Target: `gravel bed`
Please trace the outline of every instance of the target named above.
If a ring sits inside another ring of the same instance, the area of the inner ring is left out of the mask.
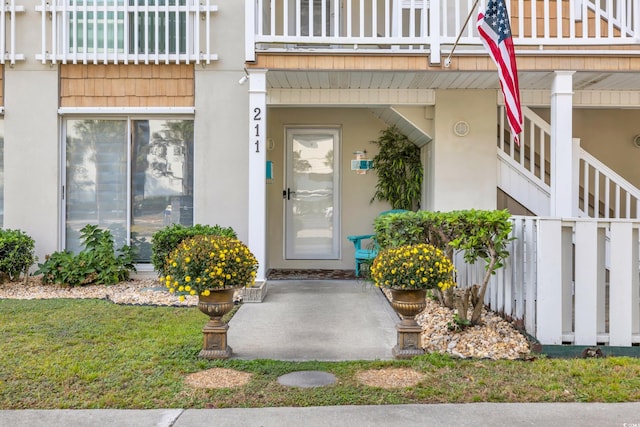
[[[155,279],[138,279],[107,286],[103,285],[95,285],[74,287],[46,284],[42,284],[39,277],[30,277],[28,283],[18,282],[11,282],[0,284],[0,299],[48,299],[63,298],[86,299],[106,299],[118,304],[177,306],[197,306],[197,296],[187,296],[184,301],[180,301],[178,296],[172,294]]]
[[[454,325],[454,317],[457,311],[448,308],[431,299],[427,299],[427,305],[424,311],[416,317],[416,321],[423,328],[422,339],[422,347],[429,353],[446,353],[460,358],[499,359],[508,359],[512,360],[526,358],[530,352],[530,345],[526,337],[511,324],[493,312],[483,309],[482,320],[483,325],[469,327],[460,332],[450,330],[449,325]],[[390,291],[383,290],[389,299],[390,299]]]

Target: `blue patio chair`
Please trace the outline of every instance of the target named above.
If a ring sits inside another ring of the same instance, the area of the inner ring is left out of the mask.
[[[360,275],[360,265],[363,263],[369,263],[378,255],[379,247],[374,238],[375,234],[367,234],[363,235],[350,235],[346,237],[354,244],[355,250],[354,256],[355,258],[355,273],[358,278]],[[379,216],[395,213],[406,212],[406,210],[400,209],[382,211]]]

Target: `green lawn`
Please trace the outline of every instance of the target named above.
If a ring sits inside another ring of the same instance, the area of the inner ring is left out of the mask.
[[[171,408],[349,405],[449,402],[596,401],[609,402],[640,401],[640,359],[616,357],[602,359],[538,359],[531,361],[501,361],[457,360],[441,355],[429,355],[409,361],[351,362],[285,362],[269,360],[247,361],[205,361],[196,357],[202,345],[201,329],[207,319],[195,308],[122,306],[98,300],[0,300],[0,409],[43,408]],[[425,380],[416,387],[388,390],[361,385],[354,379],[357,371],[391,366],[410,367],[426,374]],[[251,381],[241,388],[210,390],[194,389],[182,384],[185,375],[214,367],[225,367],[253,373]],[[277,376],[299,370],[324,370],[338,376],[338,383],[328,387],[308,389],[287,388],[277,383]]]

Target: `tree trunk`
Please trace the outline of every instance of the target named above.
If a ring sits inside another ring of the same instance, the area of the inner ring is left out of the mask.
[[[484,299],[487,287],[495,265],[497,260],[492,254],[491,260],[489,265],[486,270],[486,272],[480,291],[477,295],[477,299],[473,305],[473,310],[471,318],[471,322],[474,326],[480,324],[482,312],[482,309],[484,305]]]

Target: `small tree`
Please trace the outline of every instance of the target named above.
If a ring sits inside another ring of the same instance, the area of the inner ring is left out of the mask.
[[[510,256],[506,246],[513,239],[510,235],[513,224],[509,221],[510,215],[507,210],[495,211],[484,211],[470,210],[461,212],[453,213],[452,226],[456,231],[457,236],[449,243],[453,248],[464,251],[464,260],[469,263],[475,263],[479,258],[485,261],[485,274],[481,285],[476,284],[466,289],[462,297],[457,300],[458,316],[462,322],[468,321],[474,325],[480,323],[485,294],[490,278],[500,268],[504,267],[504,261]],[[469,307],[473,308],[470,320],[467,316]]]
[[[416,210],[419,206],[423,174],[423,170],[420,157],[420,149],[411,142],[394,125],[381,132],[380,138],[372,142],[379,146],[379,153],[373,157],[373,167],[377,174],[378,180],[375,193],[371,200],[388,201],[393,209]]]

